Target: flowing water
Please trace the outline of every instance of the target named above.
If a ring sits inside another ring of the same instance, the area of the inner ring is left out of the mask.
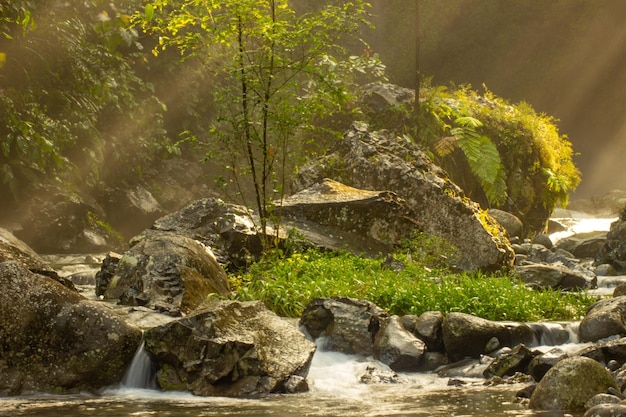
[[[141,346],[121,384],[96,394],[68,395],[64,396],[42,395],[0,398],[0,417],[18,416],[27,417],[128,417],[167,416],[171,417],[238,416],[252,417],[273,415],[294,417],[315,416],[426,416],[491,417],[495,416],[544,417],[581,417],[583,413],[535,412],[516,402],[516,393],[525,385],[521,384],[484,385],[483,379],[469,380],[466,386],[448,386],[448,380],[431,373],[400,375],[402,384],[360,384],[359,379],[370,362],[361,358],[320,350],[315,354],[308,378],[310,391],[302,394],[272,395],[254,399],[206,398],[180,392],[161,392],[155,388],[153,365]],[[537,348],[546,351],[557,345],[562,349],[582,347],[577,342],[577,323],[530,323],[537,336]],[[626,277],[599,278],[599,286],[614,286]],[[590,220],[592,230],[607,230],[611,220],[600,221]],[[587,226],[572,221],[571,228],[578,232]],[[559,239],[567,236],[571,231],[552,237]]]

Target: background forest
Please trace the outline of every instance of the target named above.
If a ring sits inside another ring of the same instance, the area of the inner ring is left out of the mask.
[[[215,190],[220,185],[212,182],[233,173],[233,165],[217,158],[214,151],[220,147],[214,126],[222,103],[211,95],[220,82],[195,52],[183,55],[177,47],[158,48],[167,44],[164,34],[132,17],[150,14],[143,1],[1,1],[0,8],[0,175],[1,211],[18,206],[40,183],[52,181],[80,193],[110,184],[131,182],[142,177],[148,169],[169,158],[206,159],[205,176],[199,179]],[[560,130],[568,134],[581,156],[576,162],[591,179],[584,191],[592,193],[594,185],[619,187],[619,177],[600,171],[602,182],[592,173],[601,159],[599,142],[608,148],[621,137],[621,105],[626,99],[620,49],[625,35],[618,20],[626,6],[621,0],[570,0],[505,2],[498,0],[420,0],[420,70],[431,86],[470,83],[478,89],[485,83],[489,91],[514,102],[524,100],[540,111],[561,119]],[[343,75],[345,92],[352,92],[353,86],[379,77],[384,64],[388,81],[413,88],[415,76],[416,3],[403,0],[374,0],[369,11],[373,27],[359,25],[361,38],[329,39],[326,46],[343,46],[353,58]],[[292,163],[325,151],[349,123],[355,108],[344,102],[341,113],[312,114],[308,124],[319,128],[315,146],[303,140],[291,159]],[[303,0],[289,2],[299,13],[315,8]],[[576,188],[575,174],[571,173],[563,193]],[[162,2],[175,11],[176,1]],[[325,117],[317,125],[314,117]],[[356,14],[345,18],[362,19]],[[205,147],[198,152],[199,140]],[[273,148],[264,149],[271,156]]]

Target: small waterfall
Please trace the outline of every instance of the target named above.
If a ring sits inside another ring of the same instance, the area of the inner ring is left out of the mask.
[[[149,354],[145,349],[145,342],[142,341],[133,358],[133,359],[122,380],[121,387],[123,388],[140,389],[158,389],[155,376],[155,366]]]
[[[579,322],[565,322],[561,323],[557,322],[538,322],[534,323],[528,323],[528,326],[532,329],[535,334],[535,343],[539,346],[557,346],[569,344],[575,344],[579,342],[578,333]]]

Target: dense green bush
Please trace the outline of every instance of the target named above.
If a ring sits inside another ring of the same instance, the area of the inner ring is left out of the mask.
[[[445,312],[462,312],[494,320],[510,320],[525,321],[578,319],[584,315],[588,306],[596,300],[583,293],[567,293],[533,290],[506,276],[485,275],[481,273],[467,274],[456,274],[448,271],[428,268],[399,255],[407,267],[399,273],[386,267],[380,259],[367,259],[344,253],[322,253],[313,251],[294,255],[288,258],[257,263],[246,274],[230,275],[231,285],[234,289],[234,297],[240,300],[261,300],[279,315],[295,317],[299,316],[308,302],[317,297],[343,296],[369,300],[394,314],[418,314],[431,310]]]

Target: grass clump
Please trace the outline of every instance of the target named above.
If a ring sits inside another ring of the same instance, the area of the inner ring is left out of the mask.
[[[446,270],[430,269],[399,254],[398,259],[405,263],[405,268],[398,272],[385,267],[380,259],[368,259],[345,253],[310,251],[283,259],[265,260],[253,265],[247,273],[229,277],[235,298],[242,301],[261,300],[272,310],[282,316],[299,317],[308,302],[317,297],[344,296],[368,300],[387,310],[391,314],[420,314],[426,311],[462,312],[492,320],[534,321],[547,320],[567,320],[580,319],[595,299],[584,293],[567,293],[549,290],[539,291],[528,288],[511,277],[476,273],[453,273]]]

